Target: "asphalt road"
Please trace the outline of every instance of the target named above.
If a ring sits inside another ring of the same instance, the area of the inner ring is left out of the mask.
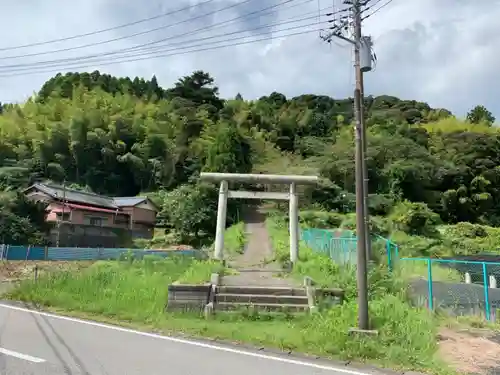
[[[0,304],[0,374],[53,375],[163,375],[167,374],[184,375],[276,375],[280,374],[295,375],[372,375],[370,373],[344,367],[336,367],[326,362],[309,361],[255,351],[240,350],[235,346],[227,346],[144,333],[117,327],[28,310],[14,305]]]

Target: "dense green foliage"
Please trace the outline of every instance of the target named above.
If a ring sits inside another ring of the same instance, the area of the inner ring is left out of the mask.
[[[354,210],[354,170],[352,120],[352,99],[337,100],[326,96],[306,95],[290,98],[275,92],[254,101],[246,101],[239,95],[233,100],[222,100],[210,74],[199,71],[182,78],[172,88],[162,89],[154,76],[150,81],[141,79],[117,78],[97,72],[58,75],[46,82],[35,97],[22,105],[3,105],[0,117],[0,189],[19,189],[37,180],[64,181],[102,194],[130,196],[143,192],[151,193],[163,208],[159,223],[183,233],[185,241],[200,233],[213,233],[216,187],[198,187],[197,178],[200,171],[276,173],[320,173],[324,179],[319,187],[306,189],[302,203],[333,212],[348,213]],[[431,108],[428,104],[389,96],[365,98],[366,121],[368,126],[368,154],[370,209],[373,215],[387,216],[400,201],[421,202],[435,220],[439,219],[446,223],[467,222],[500,225],[500,134],[492,124],[495,119],[485,107],[478,106],[471,110],[466,121],[457,120],[448,110]]]
[[[45,219],[45,204],[41,203],[37,203],[27,200],[23,194],[11,192],[4,192],[0,194],[0,240],[2,244],[20,245],[31,244],[43,244],[45,241],[45,234],[48,229]]]

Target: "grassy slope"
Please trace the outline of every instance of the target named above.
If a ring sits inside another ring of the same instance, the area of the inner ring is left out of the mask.
[[[224,237],[224,250],[226,254],[231,255],[235,255],[243,253],[244,247],[246,243],[245,229],[245,225],[242,221],[226,229]]]
[[[197,315],[185,315],[165,313],[164,308],[167,297],[167,284],[177,280],[185,282],[198,282],[206,278],[218,266],[214,263],[195,261],[181,258],[165,259],[147,258],[141,261],[99,262],[79,274],[61,273],[41,278],[37,284],[32,281],[25,282],[11,294],[11,298],[36,302],[64,312],[99,320],[125,322],[137,327],[152,328],[166,332],[178,332],[238,341],[338,358],[366,360],[388,366],[418,369],[431,369],[435,372],[446,373],[446,368],[434,360],[436,345],[436,321],[426,310],[412,309],[404,300],[401,281],[392,279],[383,268],[370,274],[371,296],[371,315],[374,326],[381,332],[378,338],[354,339],[347,334],[349,328],[356,325],[355,279],[353,271],[335,266],[328,258],[312,253],[308,248],[302,248],[302,259],[295,271],[297,277],[308,274],[324,285],[342,287],[347,290],[348,300],[345,304],[312,316],[293,317],[282,314],[217,314],[213,319],[208,321]],[[270,228],[278,257],[283,257],[288,251],[287,229],[271,221]]]

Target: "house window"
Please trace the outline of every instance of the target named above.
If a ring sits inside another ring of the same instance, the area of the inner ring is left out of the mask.
[[[90,221],[90,225],[97,226],[102,226],[103,222],[103,219],[99,217],[91,217],[89,221]]]
[[[66,213],[58,212],[56,214],[57,220],[62,221],[69,221],[70,219],[70,213]]]

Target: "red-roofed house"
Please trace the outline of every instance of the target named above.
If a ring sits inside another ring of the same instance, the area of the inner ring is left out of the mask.
[[[125,242],[131,238],[152,238],[157,214],[159,209],[148,197],[109,197],[75,190],[55,185],[50,185],[37,183],[25,190],[26,196],[34,200],[47,202],[47,221],[55,224],[51,232],[51,244],[62,246],[95,247],[115,247],[126,246]]]

